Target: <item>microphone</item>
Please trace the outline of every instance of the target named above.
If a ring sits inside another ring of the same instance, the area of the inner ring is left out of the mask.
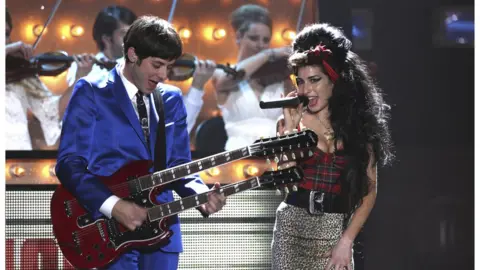
[[[309,101],[308,97],[302,95],[302,96],[284,98],[270,101],[260,101],[260,108],[263,109],[283,108],[286,107],[297,107],[300,103],[301,105],[302,102],[303,106],[307,106],[309,102]]]

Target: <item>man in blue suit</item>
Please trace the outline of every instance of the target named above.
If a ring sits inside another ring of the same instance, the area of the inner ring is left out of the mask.
[[[169,23],[157,17],[147,16],[138,19],[131,25],[124,39],[124,49],[125,61],[110,72],[108,76],[84,77],[77,82],[64,118],[56,172],[61,182],[95,218],[103,215],[109,218],[114,218],[132,231],[146,221],[146,210],[138,205],[119,198],[112,193],[96,176],[110,176],[127,163],[137,160],[152,160],[155,147],[157,124],[165,125],[167,167],[173,167],[190,161],[191,157],[186,120],[186,111],[182,99],[181,91],[171,86],[162,85],[161,93],[164,105],[165,123],[158,123],[158,116],[155,106],[153,94],[159,84],[167,78],[168,70],[182,52],[181,39]],[[143,253],[135,249],[119,258],[106,269],[166,269],[177,269],[179,253],[182,249],[179,221],[176,217],[170,223],[173,234],[168,245],[153,253]],[[183,197],[207,191],[207,187],[196,174],[194,177],[176,181],[170,187]],[[213,214],[221,209],[225,203],[225,197],[215,192],[209,196],[209,202],[198,209],[205,215]],[[156,200],[163,203],[174,200],[170,189],[159,194]],[[218,189],[220,184],[216,183],[213,189]]]

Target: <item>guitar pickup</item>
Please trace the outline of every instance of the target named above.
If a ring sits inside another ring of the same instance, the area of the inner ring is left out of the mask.
[[[71,217],[72,216],[72,212],[71,205],[70,201],[65,201],[64,204],[65,212],[67,216],[67,217]]]
[[[77,232],[72,232],[72,237],[74,245],[74,247],[78,254],[81,254],[82,252],[80,248],[80,240],[78,236]]]

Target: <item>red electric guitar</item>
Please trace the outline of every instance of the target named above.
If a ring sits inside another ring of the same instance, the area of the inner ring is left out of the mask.
[[[277,137],[257,140],[253,145],[194,161],[152,174],[147,174],[152,161],[135,161],[123,167],[111,176],[107,177],[100,177],[115,195],[134,202],[139,205],[148,208],[148,221],[132,233],[114,220],[103,217],[95,220],[63,186],[59,186],[52,196],[51,205],[51,217],[54,235],[63,254],[72,265],[78,268],[98,268],[106,265],[131,248],[156,247],[167,244],[171,233],[165,218],[187,209],[198,206],[207,202],[206,194],[184,198],[178,201],[160,205],[156,202],[155,197],[164,185],[178,179],[209,168],[251,156],[274,158],[277,163],[280,158],[284,160],[294,160],[298,157],[305,157],[312,154],[311,148],[316,147],[318,138],[312,130],[305,130],[300,132]],[[272,172],[238,183],[223,187],[222,192],[226,195],[257,187],[254,183],[278,183],[287,182],[299,178],[301,174],[297,168],[287,171]],[[288,171],[288,178],[284,177]]]

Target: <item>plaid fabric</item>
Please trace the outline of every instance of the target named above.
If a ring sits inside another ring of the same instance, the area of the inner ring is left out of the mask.
[[[304,179],[299,184],[299,186],[305,189],[326,192],[324,193],[340,194],[341,190],[341,185],[339,179],[340,174],[345,167],[346,160],[342,155],[326,153],[317,148],[316,149],[313,156],[302,163],[302,165],[304,172]]]

